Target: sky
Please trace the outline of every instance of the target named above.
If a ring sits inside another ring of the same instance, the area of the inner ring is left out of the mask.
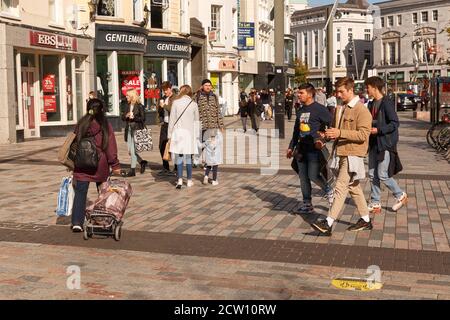
[[[334,1],[332,0],[309,0],[309,4],[312,6],[319,6],[321,5],[334,3]],[[381,0],[376,0],[378,1],[372,0],[367,1],[371,3],[377,2],[381,2]],[[348,1],[346,0],[340,0],[340,3],[344,3]]]

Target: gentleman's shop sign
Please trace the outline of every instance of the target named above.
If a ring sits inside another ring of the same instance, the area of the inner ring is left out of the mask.
[[[180,38],[158,37],[149,37],[147,44],[146,56],[153,57],[166,57],[182,59],[190,59],[191,55],[191,43],[189,40]]]
[[[97,27],[95,42],[95,46],[96,50],[107,50],[111,51],[115,50],[120,51],[120,50],[144,52],[146,47],[147,41],[147,37],[143,30],[138,28],[104,25],[97,25]]]

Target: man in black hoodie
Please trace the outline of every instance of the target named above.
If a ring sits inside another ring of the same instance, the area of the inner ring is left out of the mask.
[[[392,206],[393,211],[398,211],[407,201],[407,195],[398,185],[392,176],[402,170],[397,151],[397,146],[399,139],[398,126],[399,128],[399,120],[394,106],[394,102],[387,97],[383,95],[384,81],[378,77],[370,77],[365,82],[368,94],[375,99],[369,105],[369,111],[371,112],[373,120],[369,145],[369,176],[371,183],[371,201],[369,205],[369,211],[376,214],[381,212],[380,198],[381,194],[380,182],[383,182],[386,186],[393,194],[396,199],[396,203]]]

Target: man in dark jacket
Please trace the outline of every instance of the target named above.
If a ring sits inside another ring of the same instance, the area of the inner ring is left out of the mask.
[[[393,194],[396,199],[396,201],[392,208],[394,211],[398,211],[407,201],[407,194],[401,190],[393,176],[402,169],[398,158],[397,147],[399,136],[398,130],[399,124],[399,120],[395,110],[394,103],[383,95],[384,81],[378,77],[370,77],[365,82],[368,94],[375,99],[369,106],[369,111],[371,112],[373,120],[369,145],[369,176],[371,183],[371,201],[368,207],[370,212],[375,213],[381,213],[381,208],[380,199],[381,193],[380,182],[383,182],[386,186]],[[394,164],[398,164],[398,169],[392,168]]]
[[[327,181],[320,175],[321,169],[321,159],[322,155],[321,150],[324,146],[319,132],[325,130],[326,126],[329,126],[332,119],[330,114],[325,106],[321,105],[314,101],[315,89],[311,84],[304,84],[299,87],[298,95],[300,102],[304,105],[297,117],[294,127],[293,136],[287,151],[287,158],[294,156],[297,162],[298,171],[303,199],[303,203],[294,213],[308,214],[314,211],[312,203],[312,191],[311,180],[320,187],[325,194],[331,207],[333,196],[333,190]]]

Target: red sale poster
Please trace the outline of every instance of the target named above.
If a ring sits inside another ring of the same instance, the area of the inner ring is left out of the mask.
[[[132,89],[136,89],[138,94],[140,95],[141,83],[139,77],[139,75],[131,75],[127,76],[122,80],[121,87],[122,94],[125,96],[128,90]]]
[[[42,87],[43,85],[43,92],[46,93],[55,93],[55,75],[53,74],[48,74],[43,77]]]
[[[56,97],[55,95],[47,95],[43,97],[44,99],[44,112],[48,113],[51,112],[57,112],[57,108]]]

